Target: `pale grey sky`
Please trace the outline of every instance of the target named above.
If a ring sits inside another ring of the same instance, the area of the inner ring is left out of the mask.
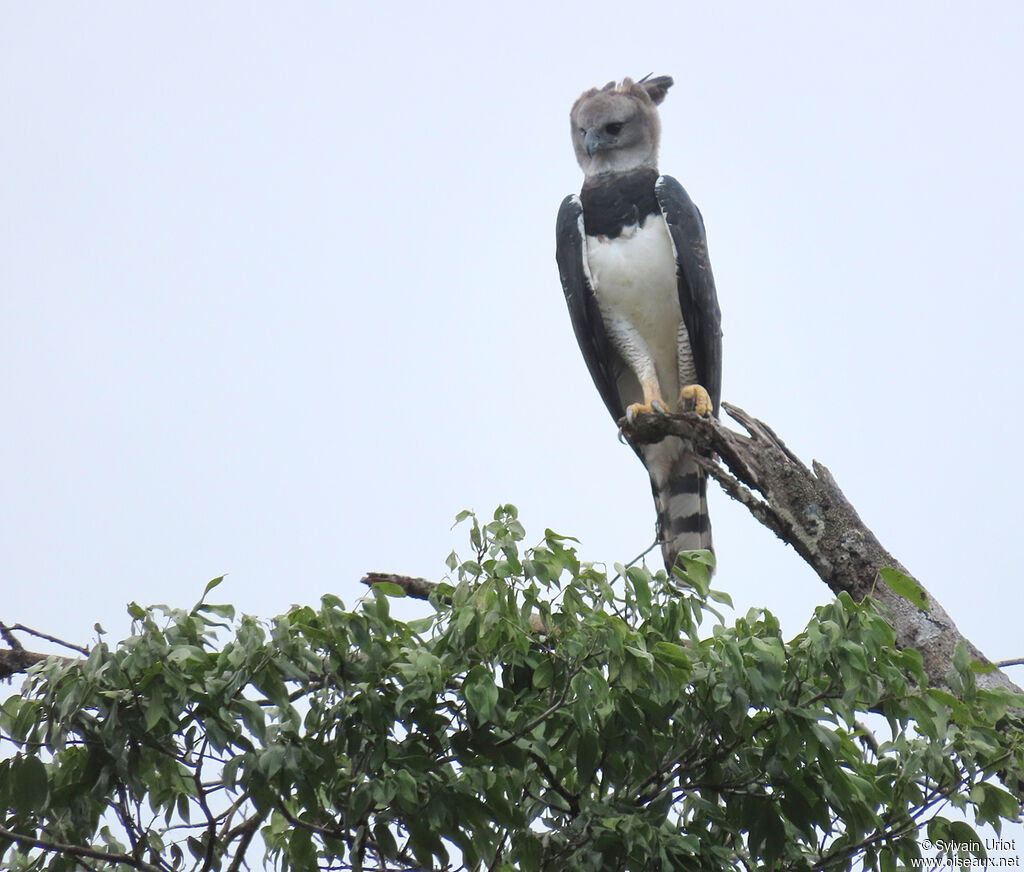
[[[86,643],[97,620],[117,639],[127,632],[126,602],[193,604],[209,577],[229,573],[216,596],[265,617],[333,591],[352,604],[367,569],[442,577],[444,556],[466,536],[448,529],[458,510],[516,502],[534,541],[547,526],[579,538],[584,559],[623,562],[652,541],[654,516],[646,475],[607,417],[574,342],[554,263],[553,221],[560,199],[581,184],[568,139],[567,109],[581,90],[625,75],[672,74],[677,82],[663,105],[662,170],[678,177],[704,212],[725,326],[724,398],[767,420],[800,456],[826,462],[867,523],[992,658],[1022,656],[1019,507],[1024,477],[1020,454],[1024,248],[1023,6],[1017,3],[647,3],[626,15],[622,3],[552,4],[284,3],[64,4],[0,0],[0,444],[2,618]],[[764,605],[794,634],[829,593],[798,558],[716,490],[710,500],[720,565],[716,586],[733,594],[739,612]]]
[[[555,270],[553,228],[559,200],[581,184],[568,137],[567,110],[581,89],[627,75],[672,74],[677,82],[663,105],[662,170],[678,177],[704,212],[725,324],[724,398],[767,420],[801,457],[825,462],[867,522],[993,658],[1021,655],[1019,558],[1022,305],[1024,8],[1017,4],[648,3],[629,16],[620,2],[568,5],[247,3],[0,4],[0,399],[0,564],[3,568],[3,618],[86,642],[94,620],[123,636],[126,601],[192,604],[210,577],[229,573],[217,596],[265,617],[332,591],[353,603],[367,569],[441,577],[445,555],[466,536],[448,530],[456,511],[516,502],[534,541],[546,525],[581,539],[585,559],[626,561],[652,540],[654,517],[646,475],[607,417],[575,344]],[[828,592],[791,552],[717,491],[710,504],[721,566],[716,586],[733,594],[739,609],[770,607],[793,635]]]

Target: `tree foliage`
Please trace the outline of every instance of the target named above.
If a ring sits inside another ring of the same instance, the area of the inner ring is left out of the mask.
[[[966,845],[971,826],[945,816],[951,806],[995,827],[1018,816],[1020,800],[993,780],[1015,785],[1024,765],[1019,696],[976,688],[969,656],[958,652],[948,680],[959,695],[928,688],[917,652],[896,649],[892,628],[871,600],[856,603],[844,595],[817,610],[803,633],[786,643],[772,614],[757,609],[727,625],[716,609],[729,598],[709,589],[707,554],[688,554],[675,581],[641,566],[617,567],[617,576],[580,561],[571,541],[548,530],[540,544],[528,549],[514,507],[504,506],[486,524],[467,514],[472,555],[449,557],[450,581],[437,586],[423,619],[402,622],[390,613],[401,586],[379,584],[352,610],[332,595],[269,621],[234,616],[232,607],[203,601],[190,610],[132,605],[133,635],[116,645],[97,644],[83,661],[48,660],[0,708],[0,734],[12,753],[0,763],[0,863],[11,869],[234,870],[268,860],[281,869],[689,870],[851,868],[893,869],[919,856],[921,835]]]

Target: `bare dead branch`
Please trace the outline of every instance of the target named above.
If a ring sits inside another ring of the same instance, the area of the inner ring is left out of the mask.
[[[24,650],[23,646],[19,640],[14,636],[10,628],[1,622],[0,621],[0,636],[13,650],[18,651]]]
[[[15,650],[0,649],[0,680],[9,678],[15,674],[25,672],[32,666],[47,659],[48,655],[27,651],[23,649]]]
[[[808,470],[768,425],[735,406],[723,402],[723,409],[746,430],[746,435],[731,430],[718,420],[689,413],[674,415],[638,415],[631,426],[624,418],[619,424],[626,439],[633,444],[656,442],[670,435],[684,439],[701,466],[721,485],[725,492],[748,508],[754,517],[793,547],[834,593],[846,592],[858,601],[871,594],[887,611],[900,645],[920,651],[926,672],[934,686],[944,686],[956,644],[963,641],[974,660],[990,663],[976,646],[963,636],[940,604],[917,582],[927,597],[923,609],[887,587],[879,572],[888,566],[913,577],[879,542],[862,521],[826,467],[814,460]],[[1003,672],[996,670],[976,676],[978,686],[1022,692]]]
[[[22,649],[21,643],[11,634],[15,632],[22,632],[67,648],[85,656],[89,655],[89,649],[33,629],[19,623],[9,627],[0,623],[0,634],[7,643],[14,649]]]

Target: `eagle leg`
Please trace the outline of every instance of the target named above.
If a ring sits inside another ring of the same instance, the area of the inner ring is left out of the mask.
[[[707,417],[712,413],[713,404],[707,390],[699,384],[685,385],[680,392],[680,408],[685,411],[696,411],[700,416]]]
[[[626,409],[626,418],[631,425],[638,414],[669,414],[668,404],[663,399],[653,362],[649,357],[645,360],[640,359],[629,362],[637,364],[634,368],[639,380],[643,394],[643,402],[629,404]]]

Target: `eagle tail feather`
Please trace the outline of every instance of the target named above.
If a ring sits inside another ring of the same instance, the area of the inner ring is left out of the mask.
[[[665,440],[657,445],[646,446],[643,458],[648,469],[657,513],[658,536],[667,570],[671,572],[680,551],[705,549],[714,551],[707,502],[707,475],[683,449],[681,445],[673,440]]]

